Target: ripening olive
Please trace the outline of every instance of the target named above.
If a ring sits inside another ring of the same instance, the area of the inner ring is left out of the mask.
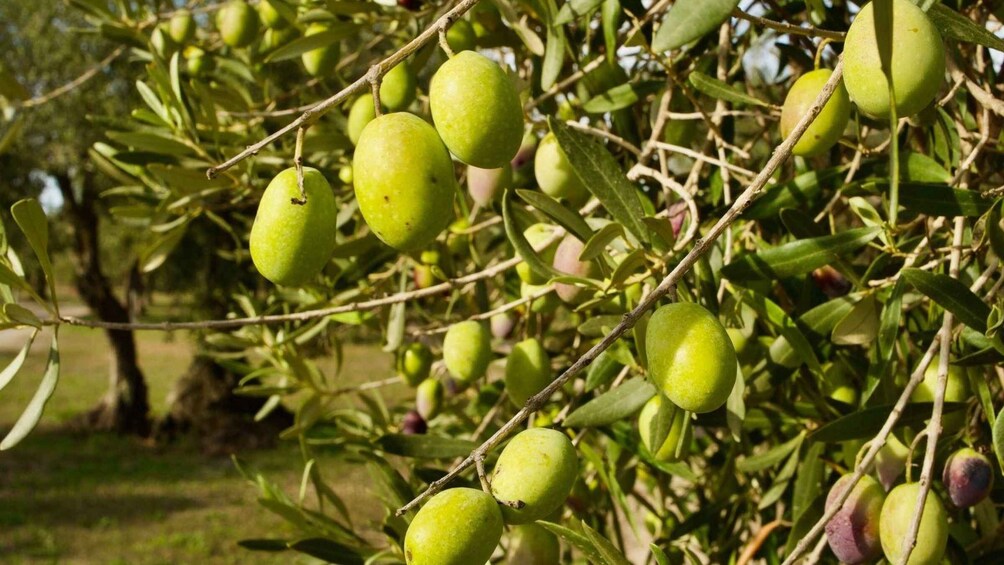
[[[642,443],[656,460],[670,462],[679,459],[678,453],[682,456],[686,451],[686,447],[690,440],[691,429],[687,424],[686,420],[687,416],[685,410],[674,408],[668,432],[661,446],[653,445],[653,422],[657,417],[664,402],[668,402],[661,393],[657,393],[644,406],[639,414],[638,420],[639,432]]]
[[[361,212],[367,224],[383,242],[396,249],[404,251],[425,247],[437,237],[451,220],[453,200],[458,189],[452,160],[434,128],[417,116],[406,113],[391,113],[375,118],[363,130],[359,138],[353,160],[354,188]]]
[[[437,378],[427,378],[420,383],[416,389],[416,409],[418,413],[424,420],[429,421],[439,414],[442,404],[444,393],[444,389],[442,384]]]
[[[259,20],[256,11],[243,0],[231,0],[217,12],[216,23],[224,43],[228,46],[238,48],[247,46],[254,42],[258,35]]]
[[[183,44],[191,40],[194,36],[196,28],[191,12],[185,9],[181,9],[176,12],[169,21],[169,34],[172,40],[179,44]]]
[[[858,394],[856,389],[845,365],[840,360],[827,365],[824,369],[824,375],[823,392],[829,397],[844,404],[857,405]]]
[[[580,256],[584,248],[584,244],[572,235],[566,235],[555,251],[552,265],[557,271],[574,276],[588,278],[594,277],[598,274],[599,270],[594,261],[580,261]],[[579,303],[588,297],[587,289],[578,285],[567,283],[556,283],[555,288],[557,294],[562,301],[571,304]]]
[[[472,166],[468,166],[467,177],[468,190],[474,202],[481,206],[488,206],[500,197],[504,190],[512,187],[512,167],[507,163],[500,168],[492,169],[484,169]]]
[[[883,553],[879,533],[879,525],[885,494],[881,485],[872,477],[865,475],[854,486],[846,500],[825,528],[828,544],[833,552],[841,562],[851,565],[873,561]],[[829,510],[849,484],[853,474],[848,474],[841,477],[830,490],[826,502],[826,509]]]
[[[905,469],[906,461],[910,451],[894,434],[890,434],[887,439],[885,444],[878,452],[875,459],[877,472],[881,483],[886,491],[892,488],[898,478]]]
[[[393,112],[404,110],[416,99],[417,78],[414,72],[405,61],[390,69],[382,79],[379,91],[382,106]]]
[[[492,316],[490,320],[491,333],[494,338],[501,339],[505,339],[510,335],[515,326],[516,321],[515,318],[507,313],[501,313]]]
[[[544,389],[553,379],[549,356],[540,341],[535,338],[529,338],[514,345],[505,365],[505,387],[510,399],[515,406],[522,407],[530,397]]]
[[[462,51],[444,63],[431,80],[429,96],[430,108],[436,128],[449,150],[462,162],[482,168],[498,168],[508,163],[516,154],[522,141],[524,124],[522,107],[515,88],[504,70],[495,62],[473,51]]]
[[[942,481],[946,487],[951,501],[957,508],[967,508],[977,504],[988,496],[992,488],[994,472],[990,460],[984,455],[971,448],[967,447],[958,450],[949,457],[945,464]]]
[[[546,263],[552,263],[557,246],[557,242],[553,242],[544,247],[540,247],[549,239],[553,236],[555,228],[550,225],[542,223],[536,223],[524,230],[523,234],[530,246],[536,250],[539,258]],[[521,280],[528,284],[537,285],[542,285],[547,282],[547,278],[537,274],[530,267],[524,260],[516,265],[516,271]]]
[[[934,100],[944,80],[945,56],[941,34],[923,11],[908,0],[892,0],[892,38],[882,38],[891,44],[890,67],[898,117],[909,117],[921,111]],[[881,46],[877,37],[874,3],[870,3],[861,9],[849,28],[844,45],[844,82],[850,98],[861,112],[876,118],[887,118],[890,110],[889,84],[883,71],[880,53]]]
[[[651,315],[646,332],[646,352],[648,360],[648,376],[674,404],[690,412],[701,413],[713,411],[725,403],[734,387],[737,370],[737,358],[731,340],[718,318],[704,308],[694,303],[674,303],[660,307]]]
[[[565,154],[553,133],[548,133],[540,142],[536,150],[534,161],[534,172],[539,188],[546,194],[557,199],[563,198],[572,205],[578,207],[585,203],[589,196],[589,192],[574,171]]]
[[[517,187],[522,186],[528,186],[534,178],[533,173],[533,166],[537,145],[537,137],[531,132],[527,132],[524,136],[520,146],[516,154],[510,161],[513,176],[512,185]]]
[[[417,411],[411,410],[405,414],[402,423],[401,430],[403,434],[410,435],[418,435],[425,434],[428,429],[427,423]]]
[[[415,342],[408,345],[401,353],[398,359],[397,368],[398,372],[407,383],[411,386],[416,386],[428,377],[431,369],[433,359],[432,354],[428,347],[420,343]]]
[[[334,69],[339,59],[340,53],[339,44],[336,42],[326,46],[305,52],[300,56],[305,69],[309,75],[316,77],[323,77],[329,75]],[[307,28],[304,35],[306,37],[323,33],[329,30],[329,25],[322,23],[312,23]]]
[[[330,260],[336,243],[335,221],[337,214],[337,206],[330,185],[317,169],[303,167],[303,181],[306,203],[300,204],[291,202],[301,196],[295,168],[289,168],[279,173],[270,183],[262,196],[250,234],[250,252],[254,265],[264,277],[278,285],[299,286],[316,277]]]
[[[471,320],[454,324],[449,328],[444,339],[443,348],[443,359],[450,374],[458,381],[463,384],[468,384],[484,376],[492,356],[490,336],[487,330],[481,323]]]
[[[480,565],[487,562],[500,541],[503,529],[503,520],[496,500],[490,495],[480,490],[465,488],[452,488],[435,495],[417,513],[408,528],[404,544],[405,557],[407,565]]]
[[[509,537],[509,546],[506,555],[506,565],[559,565],[560,559],[560,547],[557,537],[545,528],[536,524],[524,524],[512,528]]]
[[[825,153],[838,142],[848,123],[851,111],[851,104],[842,80],[818,115],[810,124],[792,150],[795,155],[810,157]],[[832,74],[830,69],[818,69],[803,75],[796,80],[786,96],[781,115],[780,128],[782,137],[787,137],[813,104]]]
[[[516,435],[506,446],[501,453],[496,464],[491,482],[492,493],[499,501],[514,503],[520,508],[503,504],[502,511],[505,521],[510,524],[523,524],[544,518],[559,508],[568,496],[578,475],[578,459],[574,447],[568,437],[562,432],[544,428],[531,428]]]
[[[903,552],[903,545],[914,517],[920,487],[919,483],[909,483],[899,485],[889,492],[882,507],[880,522],[880,535],[881,543],[886,559],[891,563],[898,563]],[[948,537],[948,515],[941,501],[936,493],[932,491],[927,495],[914,548],[906,565],[924,565],[940,563],[946,549]]]

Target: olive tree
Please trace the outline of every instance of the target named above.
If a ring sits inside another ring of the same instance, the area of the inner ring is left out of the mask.
[[[962,562],[1000,558],[998,494],[990,486],[1004,456],[999,288],[1004,238],[999,166],[999,8],[994,2],[881,0],[865,5],[850,2],[461,0],[448,5],[276,0],[171,6],[161,2],[72,1],[111,45],[124,45],[142,105],[107,129],[90,158],[119,185],[104,194],[113,214],[157,235],[148,253],[155,267],[178,260],[178,246],[197,225],[214,229],[231,278],[225,317],[165,322],[106,323],[61,316],[52,301],[49,319],[30,317],[13,300],[27,289],[12,255],[2,271],[8,324],[200,331],[209,354],[239,378],[236,393],[267,399],[258,416],[286,404],[296,420],[283,434],[298,439],[309,497],[296,501],[257,474],[264,505],[299,527],[300,538],[243,540],[248,549],[302,552],[337,563],[625,562],[748,562],[760,555],[814,561]],[[346,386],[319,368],[317,356],[352,332],[371,332],[398,363],[363,385]],[[338,497],[322,463],[332,457],[365,467],[384,510],[380,523],[363,525]],[[32,201],[22,201],[11,211],[44,267],[46,222]],[[59,373],[54,369],[2,447],[10,447],[31,430]],[[386,406],[379,389],[403,381],[417,388],[414,406]],[[358,398],[358,409],[344,410],[344,396]]]

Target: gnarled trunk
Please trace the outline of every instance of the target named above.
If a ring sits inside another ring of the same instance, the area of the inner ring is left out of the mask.
[[[84,173],[81,197],[76,199],[70,176],[64,173],[55,176],[64,200],[64,209],[71,219],[74,244],[75,283],[81,297],[98,319],[111,322],[130,322],[128,309],[115,295],[110,283],[103,273],[99,249],[99,219],[93,204],[96,196],[91,189],[90,173]],[[111,350],[111,362],[108,391],[96,407],[85,416],[84,421],[88,426],[98,429],[145,436],[150,432],[148,391],[143,373],[138,364],[136,345],[132,331],[108,330],[106,334]]]

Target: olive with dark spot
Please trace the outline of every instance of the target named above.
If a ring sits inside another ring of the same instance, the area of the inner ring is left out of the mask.
[[[967,447],[957,451],[950,456],[945,465],[942,480],[948,492],[951,501],[957,508],[967,508],[977,504],[988,496],[993,486],[993,469],[990,460],[982,454],[971,448]]]

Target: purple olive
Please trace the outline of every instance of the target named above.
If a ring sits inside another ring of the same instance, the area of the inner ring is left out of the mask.
[[[880,517],[886,493],[875,478],[865,475],[853,488],[849,496],[835,516],[825,527],[829,547],[841,562],[851,565],[872,561],[882,555],[882,547],[879,534]],[[827,497],[826,508],[830,508],[850,482],[852,475],[848,474],[840,478],[831,489]]]
[[[968,447],[959,450],[952,454],[946,462],[942,480],[948,492],[951,501],[957,508],[967,508],[975,505],[987,497],[992,489],[993,481],[993,470],[991,462],[987,457],[973,449]]]
[[[425,434],[427,430],[427,423],[417,411],[411,410],[404,415],[402,426],[402,432],[407,435],[418,435]]]

